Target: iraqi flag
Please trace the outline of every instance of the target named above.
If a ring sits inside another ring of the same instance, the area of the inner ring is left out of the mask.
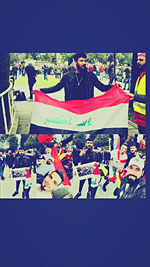
[[[64,180],[63,185],[71,185],[71,183],[65,171],[61,161],[58,155],[58,153],[56,147],[53,147],[51,153],[51,155],[54,159],[54,164],[55,170],[62,170],[64,174]]]
[[[51,142],[52,142],[53,138],[53,134],[41,134],[37,135],[37,138],[39,142],[43,144],[47,144]]]
[[[88,133],[99,130],[99,133],[110,133],[112,128],[117,133],[122,133],[118,130],[128,129],[128,113],[129,97],[116,84],[101,96],[96,97],[84,100],[59,101],[52,98],[40,91],[36,90],[34,91],[35,97],[31,122],[30,130],[30,134],[36,134],[40,133],[47,134],[60,133],[58,134],[65,133],[86,132]]]
[[[114,149],[119,149],[120,147],[120,136],[118,134],[114,134]]]
[[[14,154],[15,156],[17,154],[20,148],[21,148],[20,143],[18,143],[16,150]]]

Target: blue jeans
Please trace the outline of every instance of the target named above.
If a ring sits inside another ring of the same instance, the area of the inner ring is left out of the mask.
[[[128,85],[128,89],[130,89],[131,79],[129,78],[125,78],[124,83],[125,83],[124,86],[124,91],[126,88],[127,83]]]
[[[2,165],[0,168],[0,178],[3,178],[4,167]]]
[[[113,172],[113,176],[115,176],[117,169],[117,167],[113,166],[112,168]]]

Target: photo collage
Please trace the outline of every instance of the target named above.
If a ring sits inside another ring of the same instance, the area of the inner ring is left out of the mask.
[[[145,69],[146,63],[146,53],[141,52],[137,53],[6,53],[0,54],[0,199],[142,199],[146,199],[146,73]]]

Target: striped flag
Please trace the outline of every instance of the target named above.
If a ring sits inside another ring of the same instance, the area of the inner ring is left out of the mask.
[[[64,174],[64,180],[63,185],[71,185],[71,183],[65,171],[61,161],[58,155],[58,153],[56,147],[52,147],[52,149],[51,154],[54,159],[54,164],[55,170],[62,170]]]
[[[65,171],[59,156],[57,151],[56,147],[53,146],[51,149],[51,156],[54,160],[54,162],[53,162],[55,170],[62,170],[64,174],[64,180],[63,185],[71,185],[71,183]],[[50,140],[49,141],[51,140],[52,141],[53,136],[51,135],[52,136],[48,135],[39,135],[40,136],[37,136],[38,140],[41,144],[45,144],[47,143],[45,142],[50,143],[46,141]]]
[[[110,133],[110,129],[128,129],[128,111],[129,97],[115,84],[114,86],[101,96],[96,97],[84,100],[58,101],[48,96],[42,92],[36,90],[34,91],[35,97],[31,122],[30,133],[42,133],[47,134],[52,133],[85,132],[89,132],[97,130],[104,130],[108,129],[108,133]]]
[[[20,147],[20,143],[18,143],[16,150],[14,154],[15,156],[17,154],[21,146]]]
[[[118,134],[114,134],[114,149],[119,149],[120,147],[120,136]]]

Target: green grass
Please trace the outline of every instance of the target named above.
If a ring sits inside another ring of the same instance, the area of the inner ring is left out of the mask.
[[[44,77],[42,76],[37,75],[36,80],[36,84],[35,82],[34,86],[37,87],[35,86],[43,88],[48,87],[50,87],[55,85],[61,80],[56,78],[52,76],[49,76],[48,74],[48,80],[44,80]],[[28,86],[28,81],[27,76],[23,77],[18,77],[16,81],[15,82],[16,85],[24,85]]]

